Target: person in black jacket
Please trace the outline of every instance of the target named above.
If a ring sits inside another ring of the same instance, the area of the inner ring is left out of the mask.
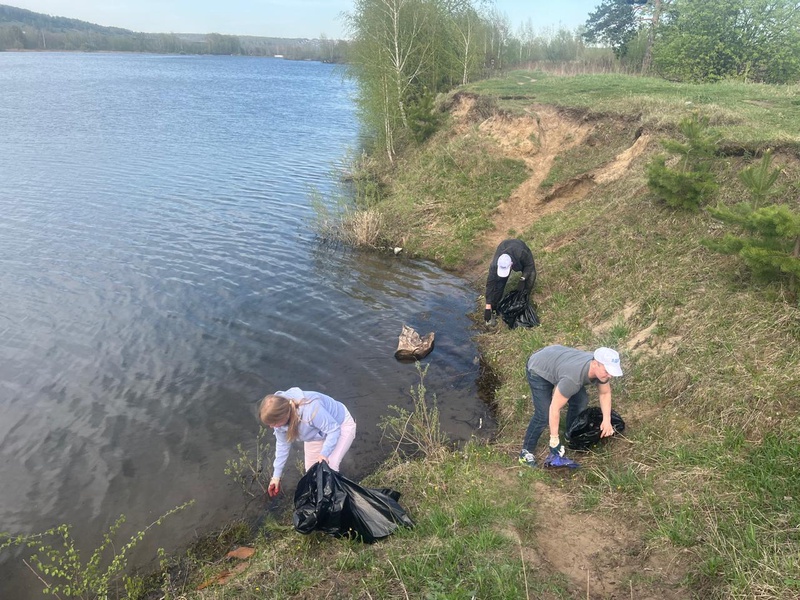
[[[534,259],[531,249],[520,239],[508,239],[501,242],[497,248],[490,265],[486,286],[484,319],[487,325],[495,324],[494,315],[500,302],[511,271],[521,272],[518,288],[526,297],[533,288],[536,278],[536,272]]]

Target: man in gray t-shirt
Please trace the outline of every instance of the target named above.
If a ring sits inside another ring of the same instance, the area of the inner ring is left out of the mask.
[[[580,413],[588,406],[588,396],[585,385],[596,384],[603,418],[601,425],[601,437],[613,436],[614,430],[611,424],[611,377],[622,376],[619,354],[610,348],[600,347],[593,353],[558,345],[552,345],[541,349],[531,355],[527,363],[527,378],[531,389],[534,412],[526,432],[519,458],[520,463],[534,467],[536,463],[533,451],[545,427],[549,427],[550,433],[549,452],[544,462],[545,466],[577,468],[579,464],[566,457],[564,447],[559,438],[560,410],[565,404],[569,404],[566,425],[568,430]]]

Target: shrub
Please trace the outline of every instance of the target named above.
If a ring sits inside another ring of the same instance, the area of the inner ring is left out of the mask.
[[[652,191],[670,207],[696,211],[702,203],[715,193],[718,187],[715,176],[712,171],[714,157],[719,137],[718,133],[708,127],[709,118],[696,115],[681,121],[679,127],[687,142],[668,140],[663,142],[664,149],[680,158],[674,168],[668,165],[666,157],[662,155],[655,156],[647,168],[648,184]]]
[[[263,457],[265,453],[265,442],[268,431],[265,427],[260,427],[256,437],[254,453],[251,455],[249,451],[243,448],[242,444],[237,445],[238,456],[227,461],[224,473],[233,479],[239,484],[246,496],[253,498],[266,498],[270,478],[264,474],[263,465]],[[257,491],[252,490],[256,487]]]
[[[740,226],[747,235],[738,236],[728,233],[720,240],[703,240],[704,245],[719,252],[739,255],[753,272],[766,279],[779,279],[788,276],[789,290],[796,298],[800,279],[800,214],[783,205],[759,207],[760,203],[774,193],[774,187],[781,170],[771,168],[772,155],[766,151],[758,165],[748,167],[739,172],[739,177],[749,191],[753,199],[753,204],[741,203],[731,207],[709,208],[711,215],[725,222]]]
[[[712,215],[726,222],[739,225],[747,235],[726,234],[721,240],[704,240],[705,246],[723,253],[739,255],[753,272],[762,277],[769,279],[787,278],[790,291],[796,298],[800,279],[800,213],[791,210],[785,205],[764,207],[756,209],[748,203],[741,203],[731,208],[723,207],[708,210]]]
[[[417,97],[409,99],[408,106],[408,121],[412,136],[418,144],[422,144],[436,132],[444,118],[444,114],[435,108],[434,99],[433,95],[425,88]]]
[[[389,406],[396,413],[383,418],[379,425],[387,438],[396,445],[396,450],[404,449],[410,454],[421,455],[428,460],[442,457],[447,450],[448,440],[446,433],[442,431],[435,396],[430,404],[426,398],[426,389],[424,385],[424,378],[427,372],[428,366],[422,368],[417,361],[416,366],[420,381],[416,388],[411,388],[411,394],[413,401],[413,408],[411,412],[396,406]]]
[[[102,543],[93,552],[89,559],[84,563],[71,535],[71,525],[63,524],[38,534],[16,536],[0,533],[0,549],[17,546],[34,549],[34,553],[24,563],[36,573],[45,587],[44,592],[59,597],[73,597],[85,600],[107,600],[112,582],[118,578],[123,577],[125,589],[132,593],[140,587],[136,580],[122,575],[127,566],[129,552],[143,539],[147,531],[160,524],[169,516],[193,504],[192,500],[168,511],[142,530],[133,535],[118,551],[113,544],[113,538],[125,520],[124,514],[120,516],[104,535]],[[104,566],[104,558],[110,552],[110,561]]]

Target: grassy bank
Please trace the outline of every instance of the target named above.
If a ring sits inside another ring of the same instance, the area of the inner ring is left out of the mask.
[[[288,515],[267,524],[254,543],[257,552],[227,580],[214,579],[234,567],[230,559],[193,559],[193,571],[158,581],[160,597],[179,598],[798,598],[800,591],[800,309],[782,283],[758,280],[737,258],[710,252],[699,241],[722,234],[724,227],[703,211],[691,213],[669,209],[649,193],[644,166],[661,148],[658,140],[678,135],[678,122],[695,111],[707,115],[723,137],[714,169],[720,185],[718,200],[728,205],[748,198],[737,176],[756,153],[773,147],[781,173],[776,201],[800,208],[800,88],[728,84],[690,86],[614,75],[559,78],[518,71],[501,80],[481,82],[442,102],[449,108],[448,124],[424,147],[405,155],[396,171],[384,172],[374,187],[382,192],[369,208],[382,216],[381,244],[433,259],[475,281],[477,314],[486,269],[497,239],[518,235],[533,249],[539,274],[533,295],[543,325],[533,330],[475,329],[480,347],[498,382],[494,395],[501,429],[492,445],[470,444],[455,451],[430,452],[427,461],[391,460],[365,483],[395,488],[417,525],[372,546],[292,532]],[[520,468],[515,459],[532,409],[523,369],[529,353],[552,342],[588,348],[606,344],[621,351],[625,376],[613,382],[614,406],[628,423],[624,436],[578,457],[584,468],[565,474]]]

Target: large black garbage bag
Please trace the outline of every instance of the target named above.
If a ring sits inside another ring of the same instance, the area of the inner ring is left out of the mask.
[[[578,415],[566,433],[568,440],[567,444],[570,449],[577,450],[587,450],[593,445],[600,441],[600,426],[602,422],[602,412],[600,406],[593,406],[587,408]],[[611,412],[611,424],[617,434],[625,430],[625,423],[619,414],[612,409]]]
[[[398,502],[400,494],[394,490],[365,488],[332,470],[326,462],[319,462],[306,472],[298,483],[294,498],[293,524],[297,531],[304,534],[320,531],[335,537],[349,537],[372,543],[391,534],[400,526],[414,527],[413,522]]]
[[[346,498],[346,493],[330,468],[319,468],[315,465],[299,480],[294,497],[294,506],[293,523],[296,530],[305,534],[315,531],[321,531],[328,534],[335,535],[341,531],[341,517]]]
[[[512,329],[521,326],[531,328],[541,325],[534,308],[529,301],[529,294],[525,294],[517,290],[510,292],[502,298],[496,310],[501,316],[504,322]]]

